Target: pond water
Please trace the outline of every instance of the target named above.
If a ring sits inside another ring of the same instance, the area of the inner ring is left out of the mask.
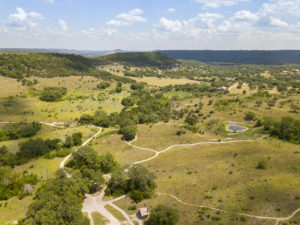
[[[247,127],[245,127],[237,125],[227,125],[227,127],[226,127],[228,131],[232,131],[232,132],[236,130],[236,131],[241,132],[247,130]]]

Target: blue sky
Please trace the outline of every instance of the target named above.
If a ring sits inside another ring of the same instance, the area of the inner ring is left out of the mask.
[[[10,0],[9,0],[0,0],[0,47],[5,48],[58,48],[99,50],[110,49],[145,50],[162,49],[300,49],[300,0]]]

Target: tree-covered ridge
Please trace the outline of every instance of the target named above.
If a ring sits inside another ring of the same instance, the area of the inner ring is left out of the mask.
[[[283,50],[271,51],[259,50],[249,51],[237,50],[233,51],[213,50],[165,50],[160,52],[162,52],[176,59],[196,60],[198,61],[210,63],[226,63],[249,64],[274,65],[289,64],[298,64],[300,60],[300,51],[296,50]]]
[[[6,54],[0,54],[0,75],[16,78],[21,78],[34,75],[34,76],[49,77],[63,76],[76,75],[86,74],[92,72],[93,67],[92,67],[96,60],[87,58],[81,56],[64,54],[54,54],[48,53],[44,54],[40,53],[27,53],[23,54],[11,53]]]
[[[45,53],[5,53],[0,55],[0,75],[13,78],[20,79],[24,79],[28,77],[34,76],[51,78],[52,77],[60,77],[81,75],[82,76],[88,75],[97,77],[102,79],[111,81],[112,80],[120,82],[129,83],[134,81],[128,78],[119,77],[105,71],[98,70],[94,67],[100,62],[95,58],[89,58],[77,55],[69,54]]]
[[[159,52],[130,52],[128,53],[121,53],[111,54],[104,56],[98,58],[99,62],[105,64],[117,62],[118,63],[123,63],[127,65],[134,66],[144,66],[165,67],[171,67],[178,63],[174,59],[167,55]]]

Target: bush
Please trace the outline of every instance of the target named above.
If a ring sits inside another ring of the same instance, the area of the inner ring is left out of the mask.
[[[139,190],[133,190],[130,195],[130,198],[136,202],[136,203],[140,202],[146,197],[148,196],[144,196],[144,192],[143,192]]]
[[[40,98],[40,100],[48,102],[53,102],[62,100],[62,97],[67,94],[67,89],[63,87],[45,87],[42,92]]]
[[[178,211],[175,209],[163,205],[159,205],[150,211],[152,212],[151,213],[149,218],[145,223],[145,225],[176,225],[179,219]]]
[[[267,168],[267,164],[265,160],[260,160],[262,161],[259,161],[256,167],[256,169],[260,169],[265,170]]]
[[[128,174],[128,178],[122,170],[118,170],[114,172],[108,184],[106,191],[106,195],[120,196],[126,193],[130,193],[130,197],[136,202],[139,202],[145,198],[151,197],[154,192],[156,185],[154,180],[155,178],[154,174],[150,173],[146,168],[140,165],[135,165],[129,169]]]
[[[135,165],[129,169],[128,174],[129,178],[128,183],[128,189],[130,192],[131,190],[133,195],[136,199],[133,200],[141,200],[145,198],[149,198],[153,193],[156,186],[156,184],[154,180],[155,179],[155,175],[151,173],[144,167],[140,165]]]
[[[22,123],[10,124],[6,126],[5,126],[3,130],[0,130],[0,141],[3,141],[17,139],[25,137],[31,137],[35,135],[41,128],[41,124],[37,122],[28,123],[24,122],[20,122]]]
[[[80,146],[82,143],[82,133],[80,132],[76,132],[78,133],[73,133],[72,136],[73,142],[75,146]]]
[[[89,124],[93,122],[94,118],[92,115],[88,114],[84,114],[80,117],[79,122],[82,124]]]
[[[199,121],[197,116],[193,115],[192,116],[188,116],[185,120],[186,123],[192,126],[196,125]]]
[[[133,122],[135,121],[129,120],[125,120],[127,121],[123,121],[120,127],[120,132],[123,136],[124,139],[128,141],[133,140],[135,138],[137,130],[137,125]]]
[[[46,142],[39,138],[34,140],[32,139],[20,144],[20,151],[16,154],[21,158],[29,159],[33,158],[47,154],[50,150]]]
[[[244,119],[247,121],[249,121],[254,120],[256,116],[254,112],[247,112],[245,115]]]
[[[128,106],[126,107],[130,106],[133,106],[134,104],[134,102],[132,98],[128,97],[127,98],[123,98],[121,104],[124,106]]]
[[[110,83],[108,82],[102,82],[96,86],[98,87],[96,88],[101,89],[105,89],[109,87],[110,87]]]

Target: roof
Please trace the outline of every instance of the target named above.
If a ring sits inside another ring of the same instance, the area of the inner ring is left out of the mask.
[[[140,208],[139,210],[140,214],[142,217],[147,216],[149,215],[148,208]]]

